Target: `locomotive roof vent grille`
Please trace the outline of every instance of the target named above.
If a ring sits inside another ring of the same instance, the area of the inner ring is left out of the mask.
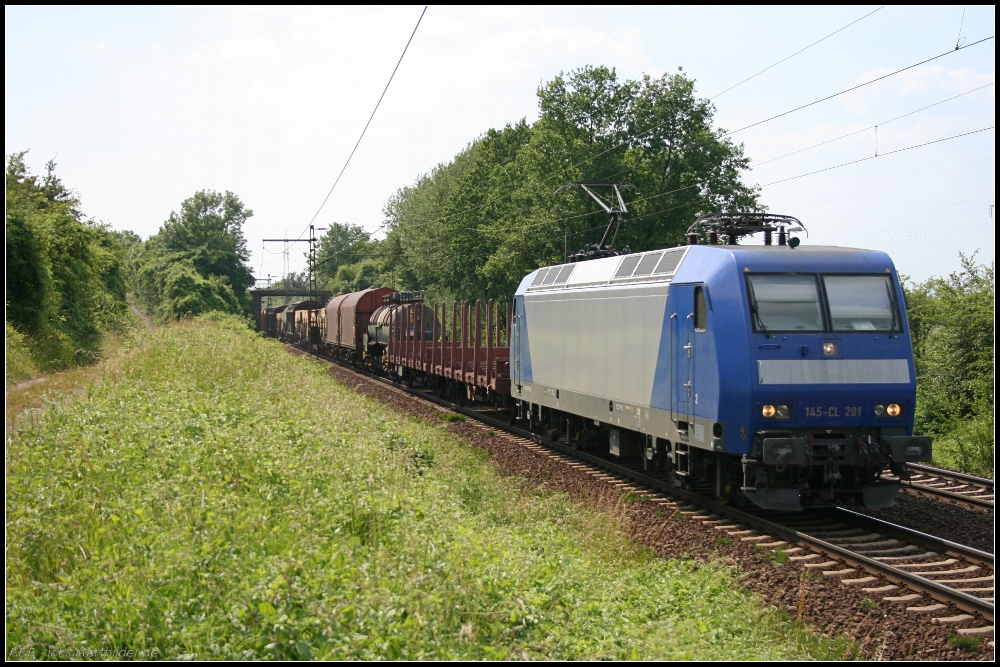
[[[576,264],[568,264],[564,265],[544,268],[540,269],[533,279],[529,286],[529,290],[533,290],[556,288],[564,286],[577,266]]]
[[[687,249],[688,248],[679,248],[666,251],[653,273],[654,275],[671,274],[675,272]]]
[[[563,284],[567,282],[570,276],[573,272],[577,264],[569,264],[563,266],[559,272],[558,276],[555,281],[555,284]]]
[[[613,279],[619,279],[631,277],[632,274],[642,257],[638,255],[632,255],[624,257]]]
[[[632,275],[633,277],[646,276],[651,274],[659,261],[662,254],[661,252],[653,252],[655,253],[644,254],[637,267]]]
[[[662,280],[671,276],[675,272],[686,252],[687,246],[673,249],[650,252],[642,255],[631,255],[624,258],[611,281]]]
[[[549,270],[547,269],[540,269],[534,278],[530,286],[531,287],[536,287],[542,284],[542,282],[545,278]]]

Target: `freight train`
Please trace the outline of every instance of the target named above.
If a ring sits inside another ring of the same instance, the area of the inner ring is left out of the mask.
[[[336,297],[325,307],[307,302],[261,312],[265,331],[410,384],[418,383],[457,400],[486,404],[502,416],[572,446],[635,461],[670,478],[678,486],[703,490],[724,502],[750,502],[765,509],[794,511],[808,505],[848,502],[878,509],[893,504],[908,463],[931,459],[931,438],[912,434],[916,393],[914,362],[902,289],[891,258],[879,251],[837,247],[803,247],[788,232],[802,227],[794,218],[764,214],[723,214],[701,218],[688,231],[689,245],[637,253],[587,253],[595,259],[542,267],[524,277],[509,304],[484,303],[427,306],[419,294],[376,289]],[[764,245],[737,245],[739,237],[762,232]],[[295,329],[295,316],[306,320],[312,312],[313,330]]]

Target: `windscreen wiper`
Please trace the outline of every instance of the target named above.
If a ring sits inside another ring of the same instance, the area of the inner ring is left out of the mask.
[[[887,280],[885,284],[892,312],[891,326],[890,331],[895,332],[896,331],[897,321],[898,305],[894,294],[890,284],[892,280]]]
[[[754,316],[757,325],[762,333],[764,333],[767,338],[771,337],[760,315],[758,305],[752,280],[748,280],[747,282],[749,289],[751,300],[751,310]]]

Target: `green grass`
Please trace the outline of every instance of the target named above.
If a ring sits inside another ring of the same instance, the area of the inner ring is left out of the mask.
[[[787,659],[852,657],[853,645],[805,631],[740,588],[726,566],[660,559],[631,543],[617,527],[614,512],[599,511],[494,470],[483,451],[457,441],[445,428],[401,416],[337,384],[320,364],[293,356],[234,321],[191,321],[163,327],[124,347],[102,381],[9,436],[7,451],[6,641],[9,647],[44,657],[56,651],[154,650],[163,658],[489,659],[494,658],[610,659]]]
[[[964,636],[953,633],[948,636],[948,643],[967,651],[976,651],[980,648],[981,641],[979,638],[972,636]]]

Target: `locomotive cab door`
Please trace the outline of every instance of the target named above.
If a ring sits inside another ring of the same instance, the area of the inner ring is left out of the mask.
[[[673,417],[680,431],[689,433],[696,428],[693,424],[697,401],[697,349],[699,341],[697,333],[705,330],[707,326],[707,308],[705,286],[698,284],[674,284],[670,289],[674,298],[674,309],[671,317],[672,381],[672,405]]]

